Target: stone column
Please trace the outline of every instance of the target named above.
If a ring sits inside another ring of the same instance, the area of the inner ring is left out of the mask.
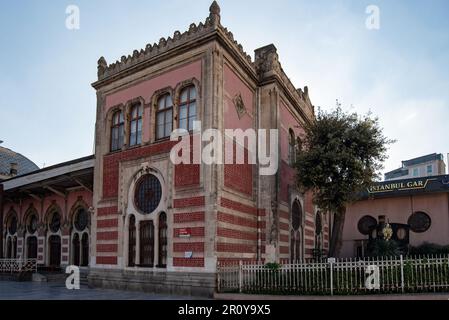
[[[70,243],[70,226],[66,222],[61,229],[61,266],[65,266],[69,265]]]

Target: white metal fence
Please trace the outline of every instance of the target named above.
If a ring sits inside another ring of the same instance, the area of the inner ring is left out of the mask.
[[[404,257],[385,257],[360,259],[331,259],[318,262],[301,262],[276,265],[277,264],[266,265],[259,263],[244,262],[229,264],[219,263],[217,267],[217,287],[219,292],[237,292],[275,294],[358,294],[381,293],[426,292],[436,292],[449,291],[449,256],[437,255],[430,256]]]
[[[11,273],[32,272],[37,272],[37,260],[35,259],[28,259],[24,260],[20,259],[0,259],[0,273]]]

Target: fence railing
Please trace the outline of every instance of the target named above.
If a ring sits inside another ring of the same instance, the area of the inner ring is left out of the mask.
[[[28,259],[24,260],[20,259],[0,259],[0,273],[11,273],[32,272],[37,272],[37,259]]]
[[[398,293],[411,292],[436,292],[449,291],[449,256],[435,255],[431,256],[367,258],[363,260],[355,259],[328,259],[317,262],[306,261],[297,263],[275,264],[266,265],[261,263],[248,262],[232,263],[234,264],[219,263],[217,267],[217,286],[218,292],[234,292],[276,294],[321,294],[325,295],[340,294]]]

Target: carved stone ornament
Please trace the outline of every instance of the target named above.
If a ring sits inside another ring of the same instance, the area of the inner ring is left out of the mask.
[[[239,118],[240,120],[247,112],[246,107],[243,101],[242,97],[240,93],[239,93],[234,97],[233,102],[235,107]]]

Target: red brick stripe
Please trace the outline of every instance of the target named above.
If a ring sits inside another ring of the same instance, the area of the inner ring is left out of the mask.
[[[97,240],[117,240],[118,238],[118,232],[114,232],[116,231],[112,232],[97,232]]]
[[[173,258],[173,266],[176,267],[204,267],[204,258],[189,258],[191,259],[183,258]]]
[[[197,242],[195,243],[174,243],[173,246],[173,251],[176,252],[204,252],[204,242]]]
[[[237,211],[251,215],[257,215],[257,209],[253,207],[242,204],[238,202],[236,202],[226,198],[221,198],[221,205],[222,207]]]
[[[195,207],[204,206],[205,202],[205,197],[203,196],[201,197],[196,197],[180,199],[175,199],[174,202],[174,208],[182,208]]]
[[[100,229],[109,228],[113,228],[118,226],[118,219],[109,219],[105,220],[97,220],[97,228]]]
[[[118,212],[118,207],[116,206],[112,207],[104,208],[98,208],[97,215],[100,216],[116,215]]]
[[[223,228],[218,227],[217,230],[217,235],[221,237],[229,238],[234,239],[253,240],[257,240],[257,233],[255,232],[249,232],[241,231],[233,229]]]
[[[205,213],[203,212],[195,212],[191,213],[182,213],[174,214],[174,223],[178,223],[197,222],[204,222],[205,220]]]
[[[116,256],[106,257],[100,256],[102,257],[97,256],[96,261],[97,264],[102,265],[116,265],[117,263],[117,258]]]
[[[229,223],[238,226],[243,226],[248,227],[257,228],[257,221],[247,219],[230,214],[219,212],[218,213],[217,217],[218,221]]]
[[[256,246],[254,245],[239,244],[225,243],[217,243],[217,252],[223,252],[244,253],[256,253]]]
[[[97,252],[106,253],[115,253],[118,251],[118,247],[117,244],[97,244]]]

